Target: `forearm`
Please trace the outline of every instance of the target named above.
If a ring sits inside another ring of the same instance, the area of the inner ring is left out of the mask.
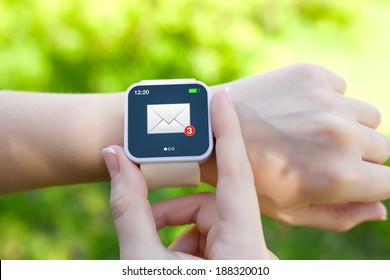
[[[123,94],[119,93],[111,94],[58,94],[15,92],[1,91],[0,96],[0,194],[22,191],[48,186],[87,182],[108,181],[109,177],[101,155],[101,150],[110,145],[123,145]],[[201,164],[202,180],[215,185],[216,173],[215,158],[213,154],[208,162]]]
[[[0,193],[8,193],[48,186],[87,182],[103,181],[109,178],[100,153],[101,149],[112,144],[123,145],[123,94],[52,94],[12,92],[2,91],[0,95]]]

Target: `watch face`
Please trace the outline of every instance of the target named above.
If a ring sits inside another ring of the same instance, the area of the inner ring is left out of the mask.
[[[200,160],[204,159],[211,153],[212,139],[210,124],[208,93],[206,87],[195,82],[190,84],[144,85],[138,84],[128,90],[126,120],[125,124],[127,128],[125,140],[125,145],[132,160],[138,162],[186,160]]]

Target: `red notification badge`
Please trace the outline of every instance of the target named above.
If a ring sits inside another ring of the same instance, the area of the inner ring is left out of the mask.
[[[195,130],[194,126],[190,125],[188,126],[186,126],[184,130],[184,132],[186,135],[187,136],[193,136],[195,134]]]

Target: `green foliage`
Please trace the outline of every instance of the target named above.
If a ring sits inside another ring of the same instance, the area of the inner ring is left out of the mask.
[[[5,0],[0,2],[0,88],[19,90],[61,92],[98,92],[123,91],[128,85],[141,79],[195,77],[209,84],[220,83],[301,60],[307,60],[323,64],[343,73],[353,82],[352,89],[356,96],[368,98],[378,104],[387,104],[380,83],[388,79],[386,74],[389,43],[387,38],[389,4],[385,1],[257,0],[235,1],[113,0],[109,1],[93,0]],[[114,259],[118,257],[117,241],[108,203],[109,184],[90,184],[51,188],[0,197],[0,259]],[[286,227],[264,217],[264,224],[269,246],[280,258],[297,259],[376,259],[389,258],[390,232],[387,222],[364,224],[347,233],[330,233],[306,228]],[[199,190],[176,189],[150,191],[150,201],[155,201]],[[165,229],[159,233],[166,246],[182,231],[182,227]],[[210,186],[202,186],[200,190],[213,191]],[[376,87],[366,85],[370,80]],[[390,119],[385,113],[384,119]]]

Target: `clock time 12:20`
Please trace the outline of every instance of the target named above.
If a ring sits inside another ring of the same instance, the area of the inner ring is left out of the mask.
[[[149,90],[136,90],[134,91],[135,95],[149,95]]]

